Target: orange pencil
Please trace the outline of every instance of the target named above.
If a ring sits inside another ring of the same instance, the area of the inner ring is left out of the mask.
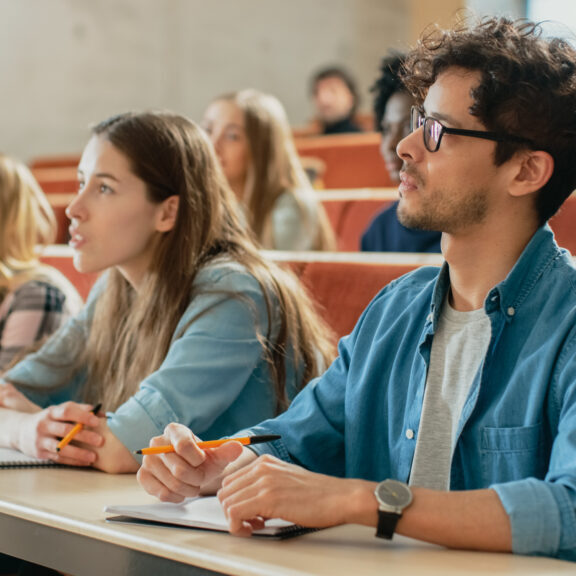
[[[257,436],[232,438],[228,438],[216,440],[198,442],[197,446],[202,449],[214,448],[220,446],[225,443],[233,441],[246,445],[269,442],[280,439],[281,435],[259,435]],[[174,452],[174,447],[170,445],[147,447],[133,452],[136,454],[148,455],[169,453]]]
[[[62,438],[57,447],[56,450],[58,452],[70,443],[75,436],[83,429],[83,424],[77,423],[70,431],[66,436]],[[93,414],[97,414],[101,407],[103,403],[98,403],[100,404],[95,405],[91,411]]]

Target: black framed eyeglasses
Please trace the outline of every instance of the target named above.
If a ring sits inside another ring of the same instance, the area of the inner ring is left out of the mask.
[[[429,152],[435,152],[439,149],[443,135],[448,134],[458,135],[471,137],[500,142],[508,141],[522,143],[532,145],[531,141],[522,137],[501,133],[463,129],[449,128],[445,126],[439,121],[431,117],[427,116],[416,106],[412,106],[411,111],[411,120],[410,125],[411,133],[423,126],[423,133],[424,145]]]

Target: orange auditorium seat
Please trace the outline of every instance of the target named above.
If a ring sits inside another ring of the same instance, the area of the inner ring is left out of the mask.
[[[383,160],[380,155],[380,134],[375,132],[365,133],[296,138],[295,142],[298,153],[302,157],[312,157],[321,160],[326,167],[322,177],[324,187],[328,189],[339,188],[387,187],[392,185]]]
[[[72,167],[40,168],[31,170],[45,194],[65,194],[76,193],[78,189],[77,170],[76,166]]]
[[[399,192],[394,188],[376,190],[372,189],[358,190],[328,190],[316,192],[326,212],[336,237],[338,250],[345,252],[360,251],[360,240],[363,233],[377,213],[397,200]]]
[[[29,163],[29,168],[34,170],[44,168],[66,168],[71,167],[75,169],[78,165],[80,160],[80,154],[71,154],[69,155],[42,156],[32,159]]]
[[[86,300],[90,290],[97,279],[99,274],[86,274],[77,271],[73,264],[72,253],[72,249],[67,246],[57,245],[47,246],[40,258],[42,262],[57,269],[68,278],[78,291],[81,297]]]
[[[564,203],[556,215],[551,218],[550,225],[554,232],[557,243],[571,252],[572,255],[576,255],[576,195],[571,195]]]
[[[67,244],[69,236],[68,230],[70,222],[65,212],[66,208],[75,196],[74,194],[48,194],[47,197],[50,204],[55,214],[57,223],[57,229],[56,244]]]
[[[268,251],[264,254],[278,262],[285,262],[297,273],[316,304],[320,313],[335,332],[338,338],[346,335],[351,332],[362,312],[377,293],[388,283],[402,275],[424,265],[441,265],[443,258],[438,254],[381,253],[361,254],[317,252],[280,252]],[[301,267],[295,268],[295,264],[305,264]]]

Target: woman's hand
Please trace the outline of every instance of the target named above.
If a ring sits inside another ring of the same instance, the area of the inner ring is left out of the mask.
[[[80,404],[73,402],[67,402],[32,413],[23,413],[18,424],[18,431],[16,446],[19,450],[26,454],[43,459],[49,459],[64,464],[75,466],[90,466],[96,459],[96,453],[89,447],[100,447],[104,440],[102,435],[98,430],[100,426],[100,419],[90,411],[94,408],[87,404]],[[60,451],[56,450],[60,441],[77,423],[81,423],[83,427],[74,438],[74,440]]]
[[[7,382],[5,385],[0,386],[0,406],[13,410],[22,412],[33,413],[41,411],[41,407],[35,404],[31,401],[23,394],[15,388],[12,384]]]

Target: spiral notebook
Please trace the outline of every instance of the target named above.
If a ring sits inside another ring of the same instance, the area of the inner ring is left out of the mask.
[[[113,522],[179,526],[213,531],[228,532],[228,523],[218,498],[213,496],[189,499],[181,504],[159,503],[148,505],[124,506],[108,506],[104,509],[104,513],[116,515],[106,519]],[[253,535],[276,538],[286,538],[317,530],[303,527],[280,519],[269,519],[263,529],[254,531]]]
[[[13,468],[44,467],[58,467],[62,465],[50,460],[44,460],[26,455],[16,450],[5,448],[0,448],[0,469]]]

